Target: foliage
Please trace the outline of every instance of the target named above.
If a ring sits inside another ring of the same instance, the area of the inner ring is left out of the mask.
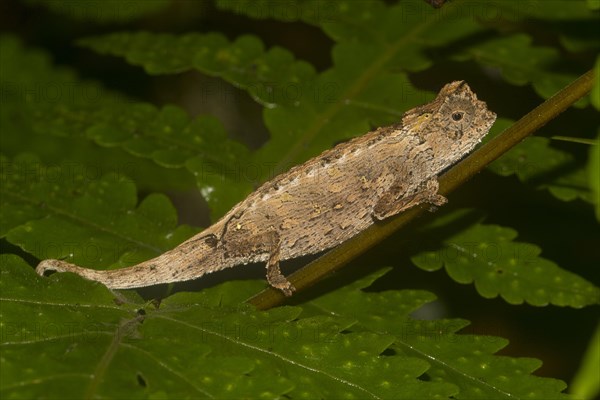
[[[486,298],[494,298],[499,294],[510,304],[521,304],[525,301],[532,305],[543,306],[549,303],[562,306],[581,307],[592,304],[598,304],[600,292],[596,287],[578,276],[560,268],[554,263],[539,256],[540,248],[532,244],[515,242],[517,232],[513,229],[500,226],[477,223],[473,224],[462,230],[455,229],[456,233],[444,239],[444,246],[433,251],[425,251],[413,257],[413,262],[422,269],[433,271],[445,267],[448,275],[458,282],[465,284],[473,282],[480,295]],[[440,219],[432,226],[423,229],[432,236],[434,229],[442,229],[454,221],[451,213],[444,220]]]
[[[0,285],[7,311],[3,335],[2,381],[4,393],[20,397],[65,396],[60,387],[68,387],[72,397],[163,397],[272,398],[286,394],[293,398],[329,398],[339,396],[365,398],[446,398],[461,392],[464,398],[505,398],[509,395],[540,399],[563,398],[557,394],[565,386],[560,381],[528,375],[541,364],[535,360],[496,357],[491,354],[507,344],[505,339],[477,336],[458,336],[459,346],[439,346],[439,339],[453,343],[454,331],[466,325],[464,321],[452,320],[435,321],[436,330],[431,329],[429,321],[413,321],[407,314],[433,298],[430,293],[417,291],[366,293],[360,290],[381,273],[300,307],[281,307],[267,312],[257,312],[241,302],[262,284],[255,282],[233,282],[197,293],[180,293],[163,300],[159,309],[129,292],[127,298],[116,297],[100,284],[84,281],[69,274],[56,275],[48,279],[39,278],[19,257],[4,256]],[[427,382],[417,378],[429,369],[428,358],[436,360],[436,366],[428,372],[436,379]],[[21,359],[37,359],[23,374]],[[22,314],[37,316],[36,322],[18,320]],[[443,377],[450,371],[464,375],[456,380]],[[318,315],[303,315],[303,308],[318,310]],[[392,348],[394,355],[380,356],[383,351]],[[339,295],[349,296],[347,302],[339,302]],[[480,349],[471,355],[473,346]],[[479,368],[483,362],[490,368]]]
[[[503,157],[490,165],[492,171],[502,176],[517,175],[521,181],[536,184],[537,188],[547,188],[553,195],[562,200],[569,201],[578,197],[591,203],[595,202],[585,166],[578,167],[572,154],[552,147],[550,139],[542,137],[529,137]],[[552,173],[558,170],[563,171],[558,176]]]
[[[581,366],[574,379],[570,389],[572,394],[577,397],[589,399],[596,397],[600,394],[600,383],[595,377],[600,359],[600,326],[598,326],[590,341],[583,360]]]
[[[473,78],[475,91],[501,116],[489,137],[494,136],[534,105],[513,100],[522,94],[541,102],[594,65],[598,72],[598,34],[593,29],[599,15],[594,1],[453,1],[436,10],[423,1],[297,1],[291,2],[216,0],[212,4],[227,18],[267,24],[277,30],[294,23],[309,26],[331,42],[331,65],[322,71],[283,45],[266,45],[264,36],[217,31],[181,33],[176,12],[165,34],[141,29],[134,22],[178,6],[165,0],[133,1],[127,9],[119,2],[95,3],[99,13],[61,1],[23,0],[26,10],[46,7],[72,23],[93,22],[87,30],[67,29],[70,52],[99,59],[142,67],[152,80],[199,73],[223,80],[259,105],[270,138],[256,150],[234,139],[226,121],[211,115],[194,116],[181,104],[166,104],[115,88],[111,79],[94,80],[77,64],[63,66],[51,48],[27,42],[26,35],[4,35],[0,40],[1,81],[0,233],[2,246],[0,277],[0,393],[3,398],[65,397],[148,398],[455,398],[459,399],[506,398],[567,399],[563,381],[531,375],[542,365],[538,359],[496,355],[509,341],[498,336],[460,333],[470,322],[437,315],[426,321],[414,316],[437,298],[430,291],[403,287],[383,265],[406,266],[402,255],[360,261],[372,273],[355,280],[341,280],[331,290],[295,299],[296,304],[259,312],[243,302],[265,284],[261,281],[231,281],[204,290],[180,292],[150,301],[135,291],[113,291],[66,273],[40,278],[31,268],[42,258],[60,258],[91,268],[106,269],[131,265],[169,250],[201,229],[184,224],[168,196],[177,191],[200,191],[214,221],[263,181],[341,141],[397,120],[404,111],[430,100],[441,84],[464,76]],[[451,280],[475,284],[483,308],[487,299],[500,295],[507,303],[579,308],[600,304],[599,288],[578,274],[593,279],[589,259],[562,257],[546,245],[565,233],[558,224],[542,229],[518,223],[539,207],[586,226],[598,210],[598,145],[586,147],[549,139],[555,132],[589,142],[598,138],[592,122],[599,104],[597,88],[564,116],[569,123],[527,139],[489,167],[483,178],[500,184],[479,189],[499,196],[488,203],[456,198],[456,205],[476,208],[488,218],[468,219],[469,212],[452,210],[454,198],[416,232],[431,239],[410,250],[412,262],[423,271],[445,269]],[[594,375],[586,365],[576,384],[577,393],[593,393]],[[515,210],[520,202],[508,189],[516,186],[525,198],[523,214]],[[499,215],[504,201],[516,208]],[[495,97],[495,87],[512,97]],[[108,23],[121,24],[117,33]],[[565,54],[578,62],[565,62]]]
[[[157,255],[175,246],[197,231],[183,225],[177,226],[177,214],[167,197],[161,194],[150,194],[138,205],[135,183],[119,175],[106,175],[99,179],[86,182],[84,175],[65,164],[56,166],[43,165],[35,156],[23,155],[13,160],[0,159],[3,165],[2,192],[4,202],[0,216],[3,232],[7,240],[39,259],[51,258],[70,259],[75,263],[103,266],[133,264]]]

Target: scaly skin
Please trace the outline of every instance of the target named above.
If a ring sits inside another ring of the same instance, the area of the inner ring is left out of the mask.
[[[267,262],[267,279],[271,285],[290,295],[294,288],[279,270],[279,261],[317,253],[340,244],[375,223],[421,203],[444,204],[447,200],[438,194],[437,176],[472,150],[488,132],[496,117],[462,80],[444,86],[434,101],[406,112],[400,124],[378,129],[339,145],[269,181],[235,206],[218,222],[175,248],[155,258],[128,268],[108,271],[91,270],[58,260],[44,260],[37,266],[37,272],[42,275],[47,271],[72,272],[115,289],[133,288],[194,279],[215,271],[253,262]]]

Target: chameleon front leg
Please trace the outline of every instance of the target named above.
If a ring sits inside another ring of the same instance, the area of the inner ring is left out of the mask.
[[[400,182],[394,184],[389,191],[382,196],[376,204],[373,210],[373,217],[377,220],[382,220],[390,217],[419,204],[428,203],[438,206],[445,204],[448,200],[443,196],[438,194],[439,184],[436,177],[433,177],[419,185],[413,194],[407,195],[405,186]]]

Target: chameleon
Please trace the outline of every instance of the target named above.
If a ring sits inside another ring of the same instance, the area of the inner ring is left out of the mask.
[[[87,279],[100,282],[111,289],[124,289],[191,280],[212,272],[250,263],[265,263],[267,283],[290,297],[295,289],[280,270],[280,261],[318,253],[336,246],[376,223],[424,202],[434,207],[444,205],[448,200],[438,193],[438,175],[470,152],[488,132],[496,118],[496,114],[489,110],[463,80],[445,84],[433,101],[405,112],[398,123],[385,127],[381,127],[342,143],[299,165],[263,184],[211,226],[163,254],[133,266],[115,270],[92,270],[60,260],[42,260],[35,270],[42,276],[48,271],[75,273]]]

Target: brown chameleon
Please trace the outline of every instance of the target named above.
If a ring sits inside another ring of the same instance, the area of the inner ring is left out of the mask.
[[[476,96],[463,80],[446,84],[432,102],[408,111],[403,115],[401,123],[378,129],[339,145],[267,182],[234,207],[218,222],[169,251],[155,258],[124,269],[101,271],[84,268],[59,260],[44,260],[35,269],[41,276],[47,271],[71,272],[114,289],[133,288],[194,279],[209,273],[243,264],[265,261],[267,282],[289,296],[295,289],[279,270],[280,261],[317,253],[340,244],[375,223],[424,202],[440,207],[447,199],[438,194],[437,175],[470,152],[488,132],[496,117]]]

